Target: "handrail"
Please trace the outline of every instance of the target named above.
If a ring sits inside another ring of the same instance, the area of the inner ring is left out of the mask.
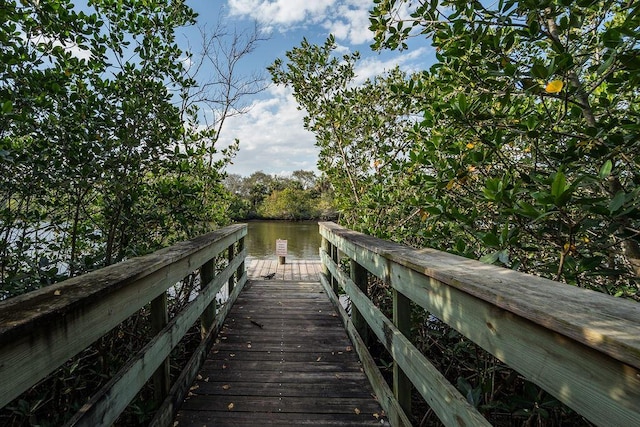
[[[410,391],[406,379],[412,383],[446,426],[490,425],[481,416],[409,341],[406,314],[410,313],[409,300],[434,315],[597,425],[604,426],[621,426],[640,425],[640,305],[636,303],[430,249],[417,250],[352,231],[331,223],[319,223],[324,246],[320,250],[324,269],[321,281],[329,291],[339,283],[351,298],[353,317],[343,319],[358,351],[368,353],[360,338],[367,325],[394,358],[394,397],[381,400],[395,425],[405,424],[397,408],[406,406]],[[364,269],[392,285],[394,295],[393,322],[386,318],[367,296],[362,273]],[[351,260],[351,278],[339,268],[338,251]],[[378,374],[368,372],[371,379]]]
[[[173,414],[173,403],[181,397],[169,394],[170,385],[168,358],[171,351],[195,322],[200,317],[203,341],[171,392],[185,395],[197,372],[197,363],[202,360],[212,341],[213,332],[219,328],[230,307],[247,280],[244,264],[246,256],[244,241],[248,229],[245,224],[229,226],[141,257],[135,258],[22,295],[0,302],[0,408],[4,406],[120,323],[151,302],[151,321],[154,335],[146,346],[137,354],[74,416],[68,425],[111,425],[146,382],[153,376],[156,392],[164,403],[156,417],[158,425],[167,425]],[[201,289],[197,297],[168,323],[166,290],[196,270],[200,271]],[[229,286],[229,300],[216,316],[215,296],[225,285]],[[226,251],[229,261],[227,267],[216,275],[214,261]]]

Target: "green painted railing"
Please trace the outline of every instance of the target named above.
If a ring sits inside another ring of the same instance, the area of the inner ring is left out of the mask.
[[[474,426],[491,425],[410,342],[410,301],[422,307],[597,425],[602,426],[640,426],[640,304],[448,254],[432,249],[418,250],[358,233],[331,223],[321,223],[323,272],[322,281],[339,311],[377,394],[393,425],[410,425],[405,412],[410,412],[410,391],[414,386],[446,426]],[[365,340],[370,330],[394,358],[393,390],[388,387],[368,352]],[[393,287],[393,317],[389,320],[369,299],[366,291],[369,272]],[[352,307],[351,317],[340,305],[336,294],[339,286],[350,296]],[[339,266],[346,256],[350,265],[348,276]]]
[[[175,406],[184,399],[224,318],[246,282],[244,237],[248,234],[246,225],[233,225],[139,258],[131,259],[0,303],[0,408],[4,406],[149,303],[153,335],[141,351],[133,355],[126,365],[76,413],[68,425],[88,426],[111,425],[146,383],[152,378],[157,399],[163,402],[151,425],[172,425]],[[201,343],[176,381],[170,384],[168,355],[199,318],[201,326]],[[169,321],[167,309],[167,289],[194,272],[200,272],[201,286],[198,295],[182,310]],[[215,297],[224,286],[228,286],[229,300],[217,309]],[[215,273],[215,260],[225,255],[229,263],[221,272]]]

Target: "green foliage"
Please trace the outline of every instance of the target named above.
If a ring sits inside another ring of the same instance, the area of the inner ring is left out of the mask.
[[[254,172],[251,176],[244,178],[238,175],[230,175],[225,178],[225,185],[228,192],[232,194],[232,203],[229,215],[236,220],[256,218],[298,220],[334,217],[333,198],[331,190],[327,185],[326,181],[320,179],[311,171],[297,170],[289,177],[267,175],[263,171]]]
[[[319,166],[336,189],[336,202],[345,225],[380,236],[419,246],[428,246],[618,295],[637,296],[640,267],[640,240],[638,132],[637,89],[640,65],[636,59],[638,40],[638,6],[620,2],[547,2],[542,6],[534,2],[501,2],[486,6],[477,2],[375,1],[370,27],[376,34],[375,48],[405,49],[409,37],[430,37],[438,60],[430,69],[407,76],[397,70],[355,87],[352,80],[357,55],[338,58],[331,54],[335,44],[331,38],[322,46],[310,46],[306,41],[286,54],[289,62],[277,61],[270,69],[275,82],[291,86],[300,105],[307,111],[306,127],[315,132],[321,150]]]
[[[226,115],[239,113],[242,96],[260,91],[260,80],[254,77],[247,83],[235,73],[238,60],[250,53],[260,38],[257,31],[240,40],[239,35],[228,41],[221,26],[212,33],[202,32],[207,43],[200,58],[178,48],[175,33],[178,28],[195,23],[195,13],[181,1],[156,0],[147,2],[99,0],[89,1],[89,11],[79,12],[68,0],[41,2],[5,2],[0,11],[3,24],[0,33],[0,172],[4,180],[0,192],[0,300],[59,280],[153,250],[228,222],[227,208],[232,201],[221,183],[225,168],[238,148],[237,143],[220,152],[215,145]],[[230,74],[207,83],[193,70],[182,66],[186,55],[195,63],[213,61]],[[216,115],[211,126],[199,126],[203,104]],[[235,85],[233,89],[218,91],[229,95],[222,99],[208,92],[220,89],[221,81]],[[225,60],[234,61],[229,67],[222,66]]]

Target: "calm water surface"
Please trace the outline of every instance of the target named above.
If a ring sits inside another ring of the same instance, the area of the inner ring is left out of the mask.
[[[321,237],[319,234],[317,222],[262,221],[252,221],[248,223],[248,234],[246,240],[248,255],[255,258],[276,258],[275,250],[276,240],[281,239],[287,240],[288,253],[287,258],[292,259],[315,259],[319,258],[318,252],[321,242]]]

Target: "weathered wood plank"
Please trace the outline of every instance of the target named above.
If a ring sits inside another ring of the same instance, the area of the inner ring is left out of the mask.
[[[191,425],[196,426],[205,426],[228,427],[264,425],[269,426],[382,426],[389,424],[381,423],[380,414],[376,413],[370,414],[356,414],[355,410],[350,414],[341,414],[339,418],[317,414],[283,413],[271,413],[265,412],[257,414],[253,412],[237,412],[229,411],[225,412],[191,411],[180,415],[177,419],[177,426]]]
[[[388,425],[368,383],[349,340],[321,285],[309,286],[312,291],[305,293],[297,286],[287,286],[282,282],[264,280],[251,282],[235,304],[209,355],[176,420],[179,425],[190,425],[208,419],[236,425],[250,425],[261,424],[274,414],[294,413],[298,416],[290,420],[298,426],[312,420],[318,426],[326,422],[365,425],[373,421],[378,425]],[[252,415],[246,419],[238,417],[229,422],[224,416],[244,412]],[[295,298],[288,298],[293,291]]]
[[[220,289],[234,273],[240,263],[240,258],[236,258],[225,269],[203,288],[200,294],[172,319],[162,331],[158,334],[129,362],[97,393],[80,410],[69,422],[69,426],[82,426],[111,425],[134,397],[155,371],[167,358],[172,350],[215,298]]]
[[[354,347],[363,365],[363,369],[369,380],[376,394],[379,402],[386,412],[388,419],[393,426],[402,427],[408,427],[412,425],[410,421],[395,398],[392,391],[388,385],[379,370],[365,343],[360,336],[356,328],[351,319],[342,306],[337,295],[332,292],[332,286],[327,275],[323,274],[320,276],[322,285],[327,291],[329,297],[332,303],[338,312],[341,320],[348,334],[354,343]]]
[[[425,400],[443,423],[448,426],[491,426],[488,422],[428,360],[413,345],[409,340],[369,299],[335,264],[328,255],[322,255],[332,275],[344,286],[346,291],[351,297],[352,304],[356,305],[374,333],[393,357],[394,361],[399,365]]]
[[[206,358],[206,356],[210,350],[213,343],[215,334],[220,330],[232,306],[245,285],[247,281],[246,271],[240,276],[236,285],[230,294],[227,302],[218,313],[214,326],[194,351],[194,352],[187,364],[174,383],[168,395],[156,412],[148,427],[166,427],[173,426],[173,421],[178,409],[188,393],[190,388]],[[245,252],[242,248],[240,252]]]
[[[339,228],[333,224],[320,227],[322,234],[331,237],[341,250],[373,273],[389,281],[393,287],[444,321],[577,411],[599,425],[608,426],[640,425],[640,308],[637,304],[528,275],[431,250],[416,250]]]
[[[356,258],[370,271],[380,277],[390,277],[395,273],[389,270],[394,263],[467,293],[573,339],[630,365],[640,369],[640,304],[588,290],[566,285],[543,278],[483,263],[432,249],[414,249],[342,228],[332,223],[320,223],[321,234],[334,233],[341,250]]]
[[[227,227],[140,258],[136,258],[23,295],[0,302],[0,407],[6,404],[152,300],[214,255],[218,253],[246,234],[246,225],[239,224]]]

